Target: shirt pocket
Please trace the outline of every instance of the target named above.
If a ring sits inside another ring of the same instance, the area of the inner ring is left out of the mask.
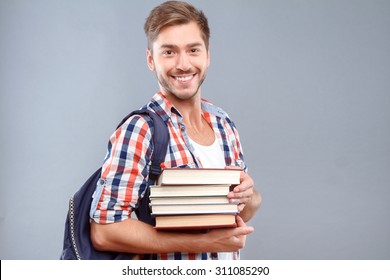
[[[177,147],[171,147],[168,152],[162,165],[163,168],[194,168],[198,167],[189,149],[183,144],[179,145],[175,146]]]

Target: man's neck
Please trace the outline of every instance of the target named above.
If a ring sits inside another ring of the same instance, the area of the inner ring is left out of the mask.
[[[173,95],[169,93],[165,93],[162,91],[164,95],[169,101],[181,114],[183,118],[183,122],[188,126],[200,127],[202,123],[202,118],[201,99],[201,95],[200,91],[195,95],[191,98],[186,100],[180,99]]]
[[[201,95],[200,91],[191,98],[186,100],[179,99],[173,95],[168,93],[167,95],[163,93],[166,97],[172,104],[181,114],[183,118],[183,122],[187,129],[188,136],[194,141],[201,145],[208,146],[212,144],[215,140],[215,136],[213,130],[210,125],[203,117],[201,103]]]

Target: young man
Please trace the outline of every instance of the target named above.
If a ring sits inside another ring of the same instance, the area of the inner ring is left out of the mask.
[[[156,73],[160,90],[146,106],[160,115],[166,122],[169,129],[170,139],[164,165],[166,167],[207,167],[230,168],[239,167],[243,169],[241,173],[241,182],[227,197],[238,202],[240,213],[237,217],[237,228],[213,229],[206,233],[158,231],[151,226],[131,217],[131,213],[135,210],[147,187],[150,158],[153,151],[152,134],[148,120],[140,116],[131,117],[125,124],[112,135],[107,155],[103,167],[102,178],[105,183],[97,193],[98,204],[92,208],[91,236],[94,246],[100,250],[149,254],[156,259],[237,259],[235,252],[244,247],[246,238],[254,229],[245,224],[255,213],[260,204],[260,194],[254,189],[253,181],[247,172],[247,167],[244,161],[238,133],[234,125],[225,112],[201,97],[201,85],[205,78],[210,61],[209,46],[210,33],[207,20],[203,13],[185,2],[168,1],[153,9],[145,22],[145,30],[148,40],[147,63],[151,71]]]

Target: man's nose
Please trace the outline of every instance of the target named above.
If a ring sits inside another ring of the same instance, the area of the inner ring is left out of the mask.
[[[184,71],[188,71],[191,67],[191,63],[187,53],[183,53],[178,56],[176,67],[179,70]]]

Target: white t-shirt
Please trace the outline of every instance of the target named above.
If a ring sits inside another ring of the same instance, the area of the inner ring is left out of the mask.
[[[216,138],[212,145],[208,146],[204,146],[197,143],[190,139],[190,141],[195,150],[197,156],[200,158],[202,165],[203,168],[224,168],[226,165],[224,157],[224,154],[220,147],[220,146]]]
[[[224,168],[226,165],[225,161],[224,154],[216,138],[213,144],[209,146],[204,146],[197,143],[190,139],[191,145],[194,147],[196,155],[199,157],[203,168]],[[234,260],[234,252],[218,252],[218,260]]]

